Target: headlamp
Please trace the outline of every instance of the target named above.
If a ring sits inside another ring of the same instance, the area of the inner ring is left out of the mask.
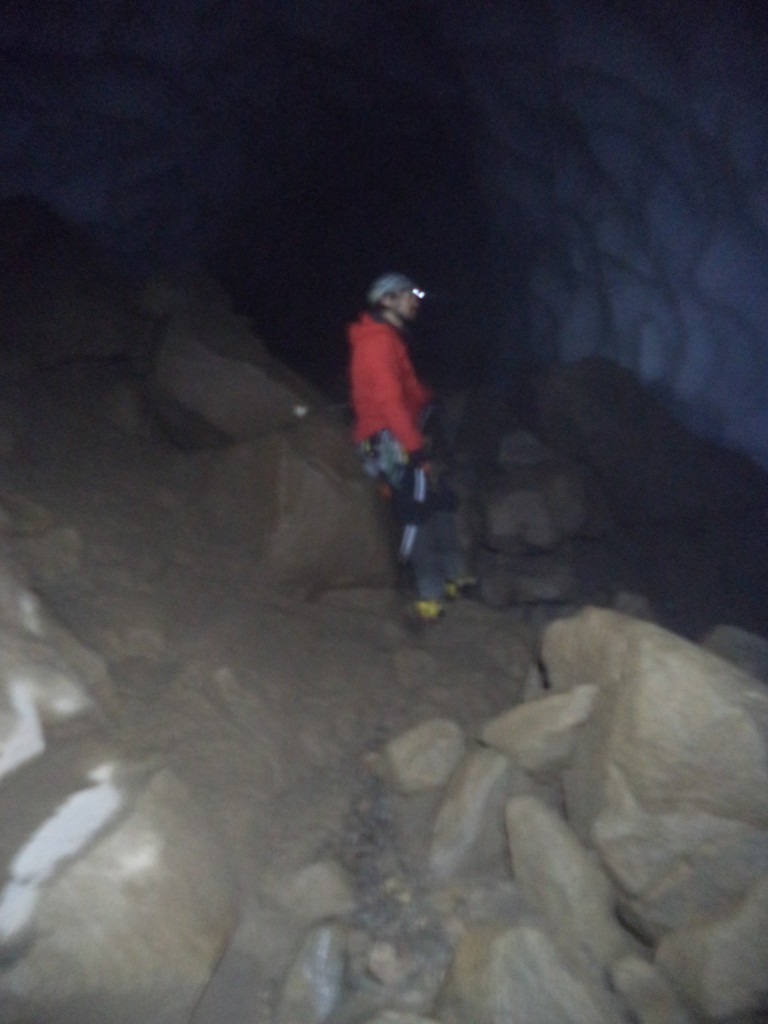
[[[420,300],[424,298],[426,293],[424,291],[414,287],[411,292]]]

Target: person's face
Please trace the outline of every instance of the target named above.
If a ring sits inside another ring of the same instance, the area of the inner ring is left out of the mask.
[[[420,296],[413,290],[409,289],[387,297],[383,301],[383,305],[394,314],[402,321],[411,321],[417,316],[420,306]]]

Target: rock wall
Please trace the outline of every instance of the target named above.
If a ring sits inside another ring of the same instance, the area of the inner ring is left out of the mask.
[[[732,5],[678,6],[675,19],[649,5],[634,12],[609,5],[579,5],[555,2],[550,30],[531,31],[525,10],[487,11],[462,49],[465,84],[482,128],[482,163],[489,203],[498,221],[506,222],[510,248],[519,243],[522,223],[530,262],[529,352],[533,358],[571,361],[589,355],[609,355],[668,398],[678,414],[700,430],[767,462],[768,426],[762,395],[768,370],[764,340],[768,323],[768,220],[766,214],[766,79],[756,32]],[[481,68],[476,59],[480,44],[488,48]]]

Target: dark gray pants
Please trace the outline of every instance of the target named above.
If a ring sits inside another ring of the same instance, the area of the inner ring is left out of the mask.
[[[441,600],[444,596],[444,585],[447,580],[457,580],[466,575],[466,568],[459,542],[456,524],[456,514],[451,511],[438,510],[431,513],[426,521],[418,526],[411,554],[411,558],[417,592],[420,599],[429,600]]]

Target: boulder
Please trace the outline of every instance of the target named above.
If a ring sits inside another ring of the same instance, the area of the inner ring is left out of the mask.
[[[108,1018],[129,1024],[185,1022],[234,928],[235,906],[228,865],[189,792],[172,774],[122,760],[108,727],[115,693],[103,659],[82,645],[51,617],[39,599],[15,573],[4,566],[0,572],[0,863],[0,1021],[33,1020],[46,1024],[94,1024]]]
[[[588,853],[561,817],[535,797],[521,796],[510,800],[506,807],[506,821],[514,878],[526,900],[542,915],[564,956],[587,967],[593,966],[604,972],[618,954],[629,951],[629,936],[620,926],[615,914],[613,890],[609,879],[593,855]]]
[[[590,716],[597,692],[597,686],[583,685],[568,693],[542,697],[512,708],[486,723],[480,733],[481,741],[510,757],[529,773],[546,773],[561,769],[568,760],[575,744],[579,728]]]
[[[251,329],[249,321],[221,305],[194,302],[171,313],[164,327],[164,338],[159,347],[150,380],[149,395],[157,416],[172,438],[182,447],[205,447],[250,439],[296,422],[309,412],[327,407],[327,402],[305,382],[272,359]]]
[[[503,864],[503,804],[509,773],[509,761],[494,751],[480,749],[469,752],[454,773],[446,790],[434,824],[429,859],[430,870],[436,879],[445,880],[467,865],[476,868],[488,860]]]
[[[499,488],[486,498],[485,505],[486,526],[485,541],[494,550],[517,552],[521,542],[529,547],[547,549],[554,548],[563,538],[543,493],[538,489],[506,486],[503,490]]]
[[[275,891],[276,902],[294,917],[309,924],[327,918],[340,916],[351,913],[354,909],[355,903],[352,882],[340,864],[332,860],[326,860],[313,863],[303,868]]]
[[[605,501],[596,482],[585,468],[561,459],[508,468],[498,477],[483,499],[485,514],[485,541],[490,548],[511,553],[527,548],[551,550],[572,536],[598,536],[610,527],[610,518]]]
[[[346,933],[342,925],[334,920],[316,926],[308,932],[283,982],[276,1018],[276,1024],[322,1024],[335,1008],[341,996],[346,966]]]
[[[155,1021],[183,1024],[190,1014],[230,938],[236,923],[235,894],[225,859],[185,786],[166,770],[155,774],[133,798],[121,783],[118,766],[106,762],[91,776],[91,784],[60,806],[17,854],[11,866],[11,878],[0,899],[0,915],[6,922],[29,905],[29,891],[36,882],[34,913],[26,946],[15,950],[0,972],[3,1021],[25,1019],[62,1024],[96,1024],[107,1019],[133,1024]],[[81,837],[86,847],[72,850],[73,836]],[[50,847],[56,847],[62,859],[53,864]]]
[[[363,475],[337,430],[317,422],[231,447],[215,457],[206,484],[205,505],[211,526],[224,541],[233,542],[258,561],[258,581],[298,585],[315,594],[334,587],[381,585],[393,581],[393,562],[388,525],[390,510]]]
[[[442,719],[432,719],[413,728],[389,741],[384,750],[384,763],[387,776],[395,788],[405,793],[413,793],[443,786],[464,754],[465,742],[463,731],[453,721]]]
[[[567,964],[551,938],[538,926],[528,922],[512,928],[488,925],[470,928],[459,942],[451,969],[439,1003],[439,1010],[454,1014],[447,1019],[474,1024],[496,1024],[501,1021],[517,1024],[544,1022],[548,1024],[619,1024],[627,1020],[616,1000],[602,986],[599,979],[574,972]]]
[[[645,936],[655,940],[669,930],[711,919],[739,900],[768,868],[768,696],[761,684],[726,661],[654,625],[604,610],[590,609],[551,624],[543,636],[542,661],[556,691],[591,682],[599,687],[593,714],[580,733],[564,783],[568,817],[586,845],[596,847],[618,887],[623,915]]]

